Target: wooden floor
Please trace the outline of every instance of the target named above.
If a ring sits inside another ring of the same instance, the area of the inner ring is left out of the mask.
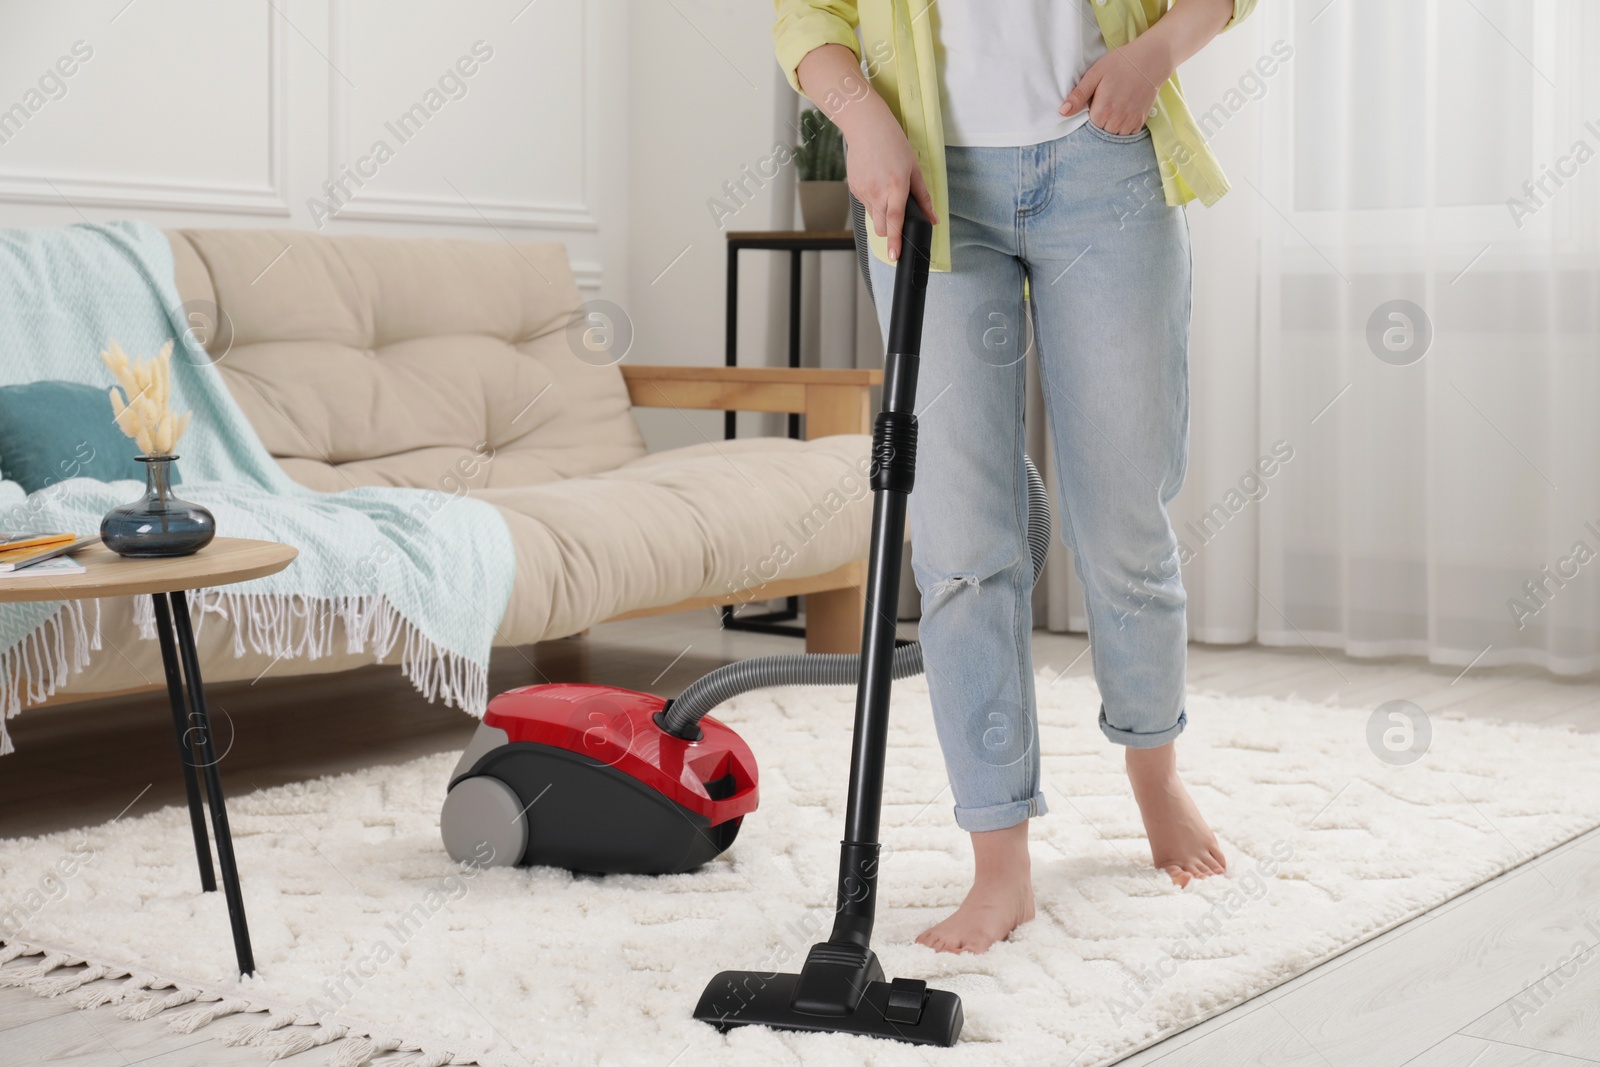
[[[1590,952],[1559,972],[1565,959],[1600,942],[1600,837],[1589,834],[1243,1005],[1122,1062],[1127,1065],[1173,1067],[1567,1067],[1600,1063],[1600,953]],[[475,724],[466,715],[423,703],[393,669],[371,669],[309,681],[275,679],[215,687],[210,691],[226,785],[235,793],[463,747]],[[26,713],[10,723],[18,751],[0,762],[0,838],[104,823],[126,808],[131,815],[184,801],[164,697],[157,695]],[[1402,697],[1425,708],[1490,719],[1565,724],[1600,733],[1600,680],[1558,681],[1531,670],[1434,668],[1413,660],[1352,660],[1329,651],[1197,646],[1190,649],[1190,684],[1226,693],[1304,697],[1364,708]],[[792,638],[724,632],[707,612],[607,624],[580,638],[495,654],[490,692],[539,681],[595,680],[671,694],[709,669],[737,658],[798,649]],[[259,1050],[228,1048],[198,1035],[171,1035],[158,1019],[128,1023],[106,1008],[84,1013],[23,991],[0,989],[0,1066],[58,1062],[83,1067],[223,1067],[264,1062]],[[1037,633],[1034,662],[1039,669],[1088,674],[1082,638]],[[324,1064],[333,1052],[323,1048],[283,1061],[295,1067]],[[1539,1005],[1524,991],[1543,978]]]

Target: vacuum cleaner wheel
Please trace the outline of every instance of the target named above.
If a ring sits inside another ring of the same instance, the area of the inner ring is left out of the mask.
[[[617,769],[566,750],[534,743],[514,742],[492,750],[479,761],[473,775],[460,779],[447,796],[440,829],[448,851],[459,862],[479,863],[472,851],[493,852],[492,865],[512,864],[553,866],[584,873],[670,874],[690,871],[712,860],[732,844],[743,819],[731,819],[717,825]],[[474,782],[492,783],[463,793]]]
[[[480,867],[515,866],[522,861],[528,843],[528,824],[524,807],[517,795],[506,783],[492,776],[482,775],[462,780],[448,792],[440,817],[441,834],[448,853],[457,863],[469,863]]]

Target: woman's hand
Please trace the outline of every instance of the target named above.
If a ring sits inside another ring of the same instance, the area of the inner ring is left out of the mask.
[[[1110,134],[1125,135],[1136,133],[1150,116],[1161,85],[1171,77],[1181,63],[1191,57],[1226,27],[1236,11],[1234,0],[1175,0],[1170,9],[1141,35],[1092,64],[1058,111],[1068,117],[1087,107],[1090,121]]]
[[[1087,107],[1090,122],[1101,129],[1116,135],[1129,135],[1137,132],[1145,123],[1156,100],[1159,88],[1173,73],[1159,48],[1152,47],[1150,35],[1137,38],[1126,46],[1111,51],[1091,65],[1059,110],[1063,116],[1072,116]]]
[[[913,195],[929,221],[937,222],[932,202],[914,153],[901,127],[884,104],[880,116],[862,116],[855,131],[845,134],[848,143],[847,164],[848,182],[851,192],[864,206],[876,233],[888,238],[888,254],[891,262],[897,261],[901,250],[901,236],[907,199]]]
[[[850,192],[863,204],[876,234],[887,238],[890,261],[897,261],[901,248],[901,236],[906,201],[912,194],[931,222],[937,222],[931,197],[912,148],[893,114],[864,78],[853,53],[842,45],[830,44],[814,49],[802,59],[796,72],[807,96],[838,125],[847,143],[847,175]]]

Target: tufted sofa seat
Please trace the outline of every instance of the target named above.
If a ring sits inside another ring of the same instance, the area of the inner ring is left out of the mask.
[[[315,235],[297,230],[192,230],[170,231],[178,288],[197,333],[266,448],[295,480],[324,492],[372,484],[416,487],[426,507],[445,507],[465,493],[492,503],[504,518],[515,542],[517,571],[511,603],[499,625],[499,644],[520,645],[570,635],[606,619],[805,594],[808,650],[853,650],[858,643],[871,503],[865,480],[872,372],[625,366],[585,345],[579,293],[562,244]],[[809,439],[748,438],[648,453],[632,410],[637,406],[803,412]],[[152,642],[132,642],[70,679],[66,697],[130,688],[161,673]],[[251,679],[271,664],[249,652],[236,659],[228,620],[206,620],[199,634],[207,679]],[[337,650],[319,660],[282,661],[273,675],[339,670],[373,661]],[[103,611],[126,614],[128,605],[107,601]],[[102,633],[123,624],[109,617]]]

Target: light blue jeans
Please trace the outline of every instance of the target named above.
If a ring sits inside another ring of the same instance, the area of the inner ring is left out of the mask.
[[[1191,302],[1189,237],[1184,209],[1166,205],[1148,131],[1118,137],[1086,123],[1058,140],[1021,148],[949,147],[947,153],[953,270],[930,276],[916,403],[920,426],[915,486],[909,501],[914,573],[921,596],[920,630],[935,721],[954,797],[956,823],[969,832],[1000,829],[1044,813],[1030,639],[1032,574],[1025,533],[1023,299],[1027,279],[1046,408],[1060,481],[1058,522],[1085,590],[1093,669],[1101,693],[1100,727],[1111,741],[1140,748],[1170,743],[1185,728],[1186,598],[1166,506],[1180,488],[1186,469],[1188,414],[1187,347]],[[886,329],[895,267],[867,256],[879,321]]]

